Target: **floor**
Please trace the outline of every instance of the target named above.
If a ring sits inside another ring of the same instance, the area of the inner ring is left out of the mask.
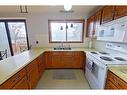
[[[83,70],[77,69],[54,69],[56,70],[52,69],[54,70],[45,70],[45,71],[43,75],[37,85],[36,89],[90,89],[89,85],[85,77],[84,72]]]

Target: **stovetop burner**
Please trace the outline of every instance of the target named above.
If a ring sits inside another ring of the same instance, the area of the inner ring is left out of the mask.
[[[126,61],[126,60],[120,57],[115,57],[116,60],[122,61]]]
[[[109,57],[101,56],[100,58],[106,61],[113,61],[113,59]]]
[[[96,52],[90,52],[93,54],[99,54]]]
[[[101,54],[108,55],[110,53],[104,52],[98,52]]]

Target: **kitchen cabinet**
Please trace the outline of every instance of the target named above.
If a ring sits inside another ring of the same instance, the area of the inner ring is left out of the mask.
[[[87,21],[87,26],[86,37],[92,36],[95,32],[94,25],[94,16],[92,16],[88,18]]]
[[[93,35],[97,35],[97,32],[99,25],[100,27],[102,14],[102,9],[101,9],[95,13],[94,18],[94,29],[95,27],[94,31],[95,30],[93,34]]]
[[[18,84],[18,83],[22,83],[22,79],[23,81],[27,81],[27,79],[23,79],[24,77],[26,77],[26,71],[24,67],[22,70],[19,71],[19,72],[12,76],[11,78],[9,78],[7,81],[4,82],[2,85],[0,85],[0,89],[11,89],[14,88],[14,89],[18,89],[19,87],[18,85],[21,85],[21,84]],[[22,87],[21,87],[22,89],[25,88],[28,89],[29,87],[28,87],[28,82],[25,82],[26,84],[22,84]],[[17,84],[18,84],[18,85]]]
[[[30,63],[28,65],[26,69],[27,69],[27,74],[30,88],[31,89],[35,88],[39,79],[38,65],[37,60],[36,58],[35,60],[34,60]]]
[[[104,88],[109,89],[127,89],[127,82],[126,82],[113,73],[114,72],[108,71],[107,79],[106,83],[106,87]]]
[[[44,51],[45,61],[45,68],[52,68],[52,63],[51,60],[52,62],[51,57],[51,52],[50,51],[46,51],[45,53]]]
[[[115,6],[115,14],[114,19],[121,18],[119,17],[127,16],[127,6]]]
[[[42,54],[37,58],[38,66],[39,79],[40,77],[41,79],[41,75],[42,76],[45,69],[45,56],[46,55]]]
[[[102,14],[102,22],[101,23],[103,24],[113,20],[114,19],[114,15],[115,11],[114,8],[116,7],[112,6],[107,6],[103,7],[102,11],[103,9]]]
[[[26,76],[22,78],[13,88],[14,89],[28,89],[29,87],[27,77]]]
[[[62,59],[62,52],[56,51],[55,52],[51,52],[50,54],[51,58],[51,64],[52,68],[62,68],[62,63],[61,65]]]
[[[85,56],[84,52],[76,51],[70,51],[72,52],[69,51],[67,52],[63,52],[62,61],[63,67],[66,68],[83,68],[83,67],[85,63]]]
[[[47,64],[47,68],[83,68],[85,63],[84,64],[85,60],[85,56],[84,52],[76,51],[50,51],[52,52],[48,52],[46,55],[48,56],[48,59],[46,63]]]
[[[41,54],[41,55],[28,64],[28,65],[21,70],[10,78],[5,82],[1,85],[0,84],[0,89],[32,89],[36,87],[37,83],[39,80],[44,71],[45,67],[45,58],[44,54]]]

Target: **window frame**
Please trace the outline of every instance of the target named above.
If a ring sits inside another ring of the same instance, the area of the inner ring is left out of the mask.
[[[49,38],[49,43],[62,43],[60,42],[65,43],[83,43],[84,41],[84,29],[85,23],[85,19],[63,19],[65,20],[59,19],[50,19],[49,21],[48,19],[48,24]],[[66,31],[66,41],[52,41],[51,38],[52,40],[51,26],[51,22],[55,22],[60,23],[64,22],[65,23],[82,23],[83,24],[82,31],[82,36],[81,41],[67,41],[67,28]]]
[[[11,38],[8,26],[8,22],[24,22],[25,26],[26,33],[26,37],[28,50],[30,50],[29,41],[27,28],[26,19],[0,19],[0,22],[4,22],[5,24],[6,31],[9,44],[10,52],[11,52],[11,56],[15,56],[14,55],[13,49],[11,43]]]

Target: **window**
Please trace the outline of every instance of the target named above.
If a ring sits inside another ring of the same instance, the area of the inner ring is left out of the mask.
[[[84,20],[49,20],[49,42],[51,43],[55,43],[55,42],[57,43],[59,42],[72,43],[70,42],[75,43],[81,43],[83,42],[84,34]]]
[[[15,55],[25,51],[29,49],[28,37],[27,34],[26,25],[26,21],[23,19],[12,19],[8,20],[9,19],[5,20],[0,20],[0,30],[1,28],[0,32],[1,36],[0,34],[0,39],[2,42],[0,46],[0,51],[4,51],[7,50],[7,57],[12,56],[10,55]]]

